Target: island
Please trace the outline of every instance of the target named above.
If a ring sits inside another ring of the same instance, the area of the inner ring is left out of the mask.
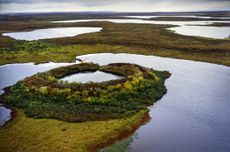
[[[165,80],[172,75],[167,71],[159,71],[147,68],[139,65],[127,63],[118,63],[100,66],[94,63],[84,63],[74,64],[53,69],[46,72],[39,73],[20,81],[13,86],[5,88],[5,92],[1,97],[1,102],[6,106],[14,110],[16,120],[12,121],[15,125],[6,126],[1,130],[1,134],[6,138],[10,139],[13,137],[8,134],[21,134],[20,129],[24,137],[23,130],[29,129],[31,133],[36,133],[40,132],[41,136],[47,137],[48,133],[46,131],[41,133],[42,129],[52,127],[52,132],[60,130],[72,138],[67,142],[71,142],[80,138],[81,144],[74,148],[69,148],[68,150],[84,151],[88,148],[88,151],[94,151],[110,143],[112,143],[118,139],[126,137],[134,132],[142,124],[149,120],[148,113],[148,107],[163,96],[167,90],[164,84]],[[63,77],[84,72],[95,72],[95,70],[122,76],[122,78],[115,80],[106,81],[98,83],[92,82],[83,83],[62,81]],[[95,127],[95,132],[87,132],[87,128],[91,128]],[[83,137],[95,137],[90,142]],[[54,140],[60,140],[60,136],[55,135]],[[26,143],[29,138],[24,138],[21,143]],[[57,150],[49,146],[48,150]],[[48,144],[45,139],[41,143]],[[66,130],[72,130],[72,133]],[[31,145],[31,149],[35,148]],[[31,126],[31,128],[26,127]]]

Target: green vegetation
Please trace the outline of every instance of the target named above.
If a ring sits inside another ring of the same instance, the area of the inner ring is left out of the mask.
[[[6,94],[2,97],[2,101],[9,106],[23,109],[28,116],[38,118],[53,118],[71,122],[93,121],[98,120],[107,120],[117,118],[125,117],[133,115],[141,110],[146,110],[147,106],[152,104],[163,95],[166,91],[164,84],[164,80],[170,76],[170,73],[151,70],[134,64],[112,64],[105,66],[101,66],[91,63],[82,63],[54,69],[47,72],[37,74],[24,80],[19,82],[15,85],[6,89]],[[123,75],[125,78],[117,80],[113,80],[99,83],[87,83],[83,84],[77,83],[65,83],[59,80],[61,77],[75,73],[86,71],[96,71],[99,70],[116,74]]]
[[[104,143],[111,143],[119,138],[119,136],[125,132],[135,131],[135,126],[141,125],[141,120],[145,119],[144,114],[148,111],[141,111],[130,117],[120,119],[116,119],[105,121],[99,121],[79,123],[70,123],[62,121],[50,119],[35,119],[26,117],[22,110],[17,110],[16,116],[13,121],[9,122],[6,126],[0,129],[0,149],[6,152],[20,151],[27,152],[67,152],[86,152],[90,147],[90,151],[94,151],[98,148]]]
[[[73,27],[78,26],[97,27],[101,27],[104,29],[100,32],[80,35],[73,37],[42,40],[45,44],[49,44],[47,48],[43,48],[38,51],[20,51],[14,52],[1,50],[0,63],[1,64],[20,62],[45,62],[49,61],[60,62],[71,62],[74,60],[76,55],[81,55],[91,53],[98,53],[102,52],[115,53],[132,53],[148,55],[153,55],[176,58],[209,62],[226,65],[230,65],[230,40],[219,40],[179,35],[164,29],[172,26],[166,25],[130,24],[118,24],[106,22],[74,23],[52,24],[45,22],[32,21],[29,23],[23,23],[18,21],[3,23],[10,26],[0,26],[0,32],[3,32],[15,30],[30,30],[39,28],[56,27]],[[0,36],[0,48],[12,45],[14,41],[7,37]]]
[[[104,66],[100,66],[92,63],[82,63],[58,68],[29,77],[19,82],[14,86],[6,88],[5,93],[1,98],[3,103],[16,110],[16,117],[4,127],[0,129],[0,149],[4,149],[4,151],[9,152],[16,150],[25,152],[30,151],[72,151],[76,152],[91,151],[95,151],[105,146],[130,135],[142,124],[149,120],[147,105],[151,105],[155,101],[161,97],[166,91],[164,84],[164,80],[170,76],[170,73],[157,71],[149,69],[133,64],[112,64]],[[59,79],[70,74],[86,71],[95,71],[99,70],[116,74],[123,75],[123,79],[109,81],[98,83],[68,83],[60,81]],[[83,123],[68,123],[71,122],[79,122]],[[32,119],[34,118],[43,118],[44,119]],[[26,117],[26,115],[32,117],[32,118]]]
[[[16,110],[16,117],[4,127],[0,129],[0,148],[7,152],[16,151],[28,152],[33,151],[67,151],[71,152],[94,151],[102,146],[120,139],[120,135],[131,131],[135,131],[136,127],[142,124],[141,122],[148,111],[146,107],[161,97],[166,91],[164,80],[171,75],[167,72],[156,71],[135,65],[125,64],[114,64],[100,67],[99,65],[90,63],[58,68],[44,73],[40,73],[19,82],[15,85],[6,89],[6,94],[1,97],[1,101]],[[178,35],[164,29],[172,26],[160,25],[128,24],[118,24],[106,22],[74,23],[64,24],[51,24],[47,22],[48,20],[71,19],[93,18],[91,17],[80,17],[73,15],[66,17],[62,17],[58,15],[51,16],[47,15],[41,16],[37,16],[7,17],[0,21],[0,33],[18,31],[30,30],[43,28],[87,26],[88,27],[104,27],[102,32],[80,35],[75,37],[51,39],[47,40],[27,42],[28,41],[17,41],[9,37],[5,37],[0,34],[0,64],[14,63],[33,62],[41,63],[50,61],[59,62],[70,62],[74,61],[76,56],[92,53],[129,53],[160,56],[210,62],[219,64],[230,65],[230,40],[218,40]],[[98,83],[88,83],[84,84],[76,83],[68,83],[60,81],[59,78],[74,73],[85,71],[96,71],[96,70],[123,75],[124,79]],[[221,26],[225,25],[216,23],[215,25]],[[70,122],[83,122],[81,123],[68,123]],[[131,141],[127,141],[126,145]]]
[[[17,41],[10,46],[2,49],[4,51],[28,51],[26,52],[37,51],[43,50],[47,48],[48,48],[48,44],[45,43],[40,41]]]

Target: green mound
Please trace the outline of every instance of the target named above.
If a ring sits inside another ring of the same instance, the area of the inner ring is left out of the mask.
[[[133,64],[127,64],[123,63],[111,64],[104,66],[99,66],[98,64],[90,63],[82,63],[53,69],[47,72],[37,74],[20,81],[15,85],[5,89],[5,93],[1,98],[1,102],[11,107],[19,108],[24,110],[27,116],[38,118],[48,118],[59,119],[64,121],[73,122],[91,121],[100,120],[106,120],[130,116],[142,110],[146,110],[148,106],[153,104],[157,99],[161,98],[166,91],[164,84],[165,79],[169,77],[170,73],[166,71],[163,72],[157,71]],[[114,80],[97,83],[90,82],[82,84],[80,83],[70,83],[59,80],[61,78],[76,73],[87,71],[96,71],[98,70],[124,76],[124,78],[118,80]]]

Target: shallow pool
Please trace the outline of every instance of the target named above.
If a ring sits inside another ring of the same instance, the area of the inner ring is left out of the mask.
[[[106,73],[101,71],[98,71],[94,72],[89,72],[79,73],[73,74],[69,76],[67,76],[59,80],[61,80],[66,81],[71,83],[72,82],[78,82],[82,83],[93,82],[100,82],[114,80],[124,78],[121,76],[115,75],[110,73]]]

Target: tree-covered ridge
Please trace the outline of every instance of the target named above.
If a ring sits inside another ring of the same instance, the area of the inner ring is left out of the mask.
[[[163,72],[157,71],[133,64],[117,63],[119,64],[111,64],[104,66],[99,66],[98,64],[90,63],[82,63],[53,69],[47,72],[39,73],[35,75],[18,82],[16,85],[5,89],[6,93],[2,97],[2,102],[10,106],[22,109],[24,110],[27,116],[38,118],[52,118],[66,121],[75,122],[101,120],[105,120],[130,116],[142,110],[146,110],[148,105],[152,104],[163,95],[166,91],[164,84],[164,80],[170,76],[170,73],[165,71]],[[80,72],[89,71],[97,71],[97,70],[121,75],[125,77],[118,80],[114,80],[97,83],[92,82],[83,84],[79,83],[71,83],[60,81],[59,79],[67,75]]]

